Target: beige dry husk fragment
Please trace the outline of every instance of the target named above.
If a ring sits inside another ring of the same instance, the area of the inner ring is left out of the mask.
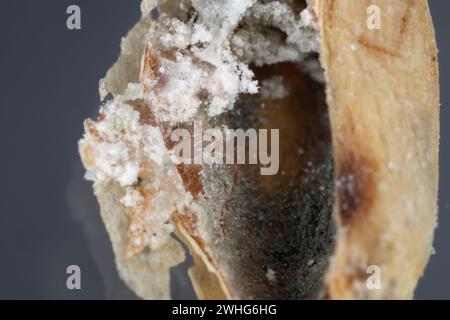
[[[185,260],[185,253],[179,241],[187,245],[196,265],[188,271],[197,296],[202,299],[244,299],[261,298],[284,299],[318,298],[339,299],[410,299],[431,255],[437,208],[439,128],[439,93],[436,42],[427,0],[316,0],[306,1],[222,0],[163,1],[143,0],[142,18],[122,41],[122,55],[100,83],[102,100],[110,93],[114,97],[102,105],[98,119],[85,121],[85,134],[80,143],[80,152],[101,207],[101,214],[111,239],[120,276],[140,297],[150,299],[170,299],[170,269]],[[171,160],[171,134],[176,127],[192,130],[191,121],[202,121],[204,128],[280,128],[280,172],[274,176],[261,176],[258,165],[175,165]],[[367,28],[368,7],[379,8],[381,29]],[[379,276],[380,283],[369,277],[374,270]]]

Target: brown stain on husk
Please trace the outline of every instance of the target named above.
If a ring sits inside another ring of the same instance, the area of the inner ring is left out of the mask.
[[[373,204],[376,197],[377,188],[376,173],[379,169],[374,159],[369,154],[362,151],[362,148],[356,148],[348,149],[343,148],[337,157],[336,174],[336,187],[338,218],[342,225],[347,225],[352,223],[355,218],[369,212]]]

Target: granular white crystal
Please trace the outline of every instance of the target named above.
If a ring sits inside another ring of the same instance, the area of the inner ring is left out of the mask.
[[[161,57],[159,62],[166,81],[162,87],[157,87],[158,79],[143,79],[145,85],[150,89],[146,97],[152,110],[159,120],[174,123],[191,121],[204,103],[210,118],[232,109],[240,94],[245,93],[255,94],[259,89],[252,70],[248,67],[249,62],[258,65],[275,63],[285,61],[302,61],[308,53],[318,51],[318,41],[313,19],[307,9],[297,16],[287,4],[277,2],[261,3],[254,0],[191,0],[198,17],[195,23],[191,21],[185,22],[178,19],[165,17],[162,22],[166,31],[161,34],[159,40],[163,50],[171,50],[175,56],[175,61]],[[276,28],[285,33],[285,38],[276,33],[269,37],[259,32],[257,27],[242,28],[235,34],[236,28],[242,24],[251,26],[260,25]],[[200,93],[208,96],[200,100]]]
[[[85,161],[85,165],[89,172],[88,176],[91,180],[98,181],[109,179],[115,180],[122,186],[130,186],[136,182],[141,168],[141,163],[153,162],[156,165],[161,165],[163,161],[163,157],[167,154],[162,135],[158,128],[147,125],[143,125],[139,123],[140,114],[130,106],[126,104],[118,102],[111,102],[100,109],[104,120],[96,122],[88,121],[86,126],[87,130],[83,140],[80,142],[80,146],[88,146],[90,154],[95,158],[95,163],[91,164],[89,161]]]

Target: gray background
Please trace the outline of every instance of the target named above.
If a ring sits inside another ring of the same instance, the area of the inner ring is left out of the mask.
[[[0,298],[20,299],[134,298],[133,294],[123,286],[115,273],[110,245],[96,213],[96,203],[91,193],[89,184],[81,179],[82,172],[77,151],[77,140],[82,136],[82,120],[96,113],[99,103],[97,87],[98,81],[117,58],[119,51],[119,41],[139,18],[139,0],[69,0],[1,0],[0,7],[0,169]],[[442,125],[440,200],[439,223],[435,241],[436,254],[432,258],[416,292],[416,299],[450,299],[450,219],[449,215],[450,187],[450,160],[449,122],[450,42],[448,38],[450,2],[445,0],[430,0],[439,43],[442,93],[441,121]],[[82,10],[82,30],[74,32],[66,29],[66,9],[69,4],[79,4]],[[82,270],[82,291],[70,291],[66,289],[66,266],[78,264]],[[177,292],[184,291],[184,295],[175,297],[193,297],[187,284],[179,281]]]

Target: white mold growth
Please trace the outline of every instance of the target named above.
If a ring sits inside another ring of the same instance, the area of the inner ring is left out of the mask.
[[[192,0],[192,7],[195,12],[187,22],[177,18],[161,17],[161,22],[165,27],[161,32],[158,40],[161,46],[160,51],[171,52],[170,58],[161,57],[159,63],[164,73],[154,74],[142,80],[148,89],[147,99],[153,111],[161,121],[176,123],[190,121],[203,105],[210,116],[214,117],[232,109],[240,94],[246,93],[253,94],[258,93],[258,85],[248,64],[262,65],[288,61],[303,61],[310,53],[318,51],[317,31],[307,8],[297,16],[289,6],[278,1],[263,3],[253,0],[229,0],[225,1],[203,0]],[[155,85],[160,82],[164,77],[164,84],[160,86]]]

